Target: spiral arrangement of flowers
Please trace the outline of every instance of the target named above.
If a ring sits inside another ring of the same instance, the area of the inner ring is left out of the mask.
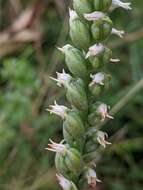
[[[98,129],[96,126],[107,118],[114,119],[109,113],[110,107],[100,99],[101,94],[105,92],[110,87],[111,77],[109,73],[107,73],[106,65],[110,62],[118,62],[119,60],[112,57],[112,52],[106,45],[106,41],[111,34],[114,34],[122,38],[125,32],[114,28],[112,21],[109,17],[108,13],[118,7],[121,7],[127,10],[131,10],[130,3],[125,3],[119,0],[73,0],[73,6],[74,10],[69,9],[69,13],[70,17],[69,21],[70,31],[70,35],[73,45],[66,45],[62,48],[58,48],[65,56],[65,62],[71,74],[67,74],[63,69],[63,73],[57,73],[57,79],[50,77],[57,82],[58,87],[64,87],[66,91],[66,97],[71,106],[70,108],[56,103],[49,108],[48,111],[61,117],[63,121],[63,135],[64,139],[58,144],[50,140],[50,143],[47,149],[51,151],[56,152],[55,163],[58,174],[57,175],[60,184],[64,190],[70,190],[83,189],[89,186],[95,189],[97,182],[101,182],[97,177],[95,167],[94,158],[89,158],[90,162],[88,162],[84,159],[86,155],[97,150],[100,145],[104,147],[111,143],[107,141],[108,134]]]

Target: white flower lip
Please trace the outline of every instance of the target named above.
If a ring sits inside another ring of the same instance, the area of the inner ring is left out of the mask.
[[[119,7],[121,7],[127,10],[131,10],[132,9],[131,6],[131,2],[129,2],[125,3],[120,0],[112,0],[112,6]]]
[[[88,58],[92,56],[95,56],[101,54],[104,50],[105,48],[103,44],[99,43],[100,44],[94,44],[93,46],[89,47],[89,51],[87,53],[85,58],[87,59]]]
[[[64,154],[66,151],[66,146],[65,145],[56,143],[50,139],[50,143],[52,144],[48,144],[48,148],[45,148],[45,149],[50,151],[59,153]]]
[[[105,14],[104,13],[99,11],[94,11],[96,12],[93,12],[89,14],[84,14],[84,18],[89,21],[96,21],[104,18],[105,16]]]
[[[49,114],[53,114],[53,113],[59,116],[63,119],[65,119],[68,111],[69,110],[66,106],[58,105],[55,100],[54,104],[56,105],[51,105],[51,107],[50,105],[51,109],[45,109],[51,113]]]
[[[120,37],[121,38],[123,38],[125,34],[126,33],[122,30],[117,30],[116,28],[112,28],[112,32],[111,33],[116,35]]]
[[[100,144],[105,148],[106,148],[106,145],[110,145],[111,143],[107,141],[106,142],[106,138],[108,138],[108,134],[104,132],[100,131],[98,131],[97,134],[97,140],[99,143]]]
[[[97,111],[101,116],[101,121],[103,121],[107,118],[111,119],[115,119],[110,115],[108,113],[108,106],[106,104],[102,103],[103,104],[100,104],[97,110]]]
[[[92,78],[92,82],[88,85],[91,86],[95,84],[104,85],[105,75],[104,73],[100,72],[94,75],[91,74],[90,77]]]

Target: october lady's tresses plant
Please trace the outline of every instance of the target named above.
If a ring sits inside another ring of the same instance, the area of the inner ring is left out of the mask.
[[[115,34],[122,38],[124,32],[113,28],[112,20],[109,18],[108,13],[110,9],[112,10],[117,7],[121,7],[125,9],[130,9],[130,3],[124,3],[119,0],[73,0],[73,4],[74,10],[70,10],[70,18],[69,22],[70,28],[70,36],[74,46],[68,44],[59,49],[65,56],[65,60],[71,75],[64,72],[64,69],[62,73],[57,73],[57,79],[53,78],[57,83],[57,85],[66,89],[66,93],[67,99],[71,105],[71,109],[56,103],[47,110],[58,115],[63,119],[63,133],[64,139],[58,144],[50,140],[51,143],[47,149],[56,152],[55,164],[58,171],[57,177],[61,186],[62,186],[64,190],[73,190],[85,188],[87,184],[94,188],[96,186],[96,182],[100,182],[96,175],[94,167],[93,160],[87,159],[91,161],[89,165],[84,159],[85,155],[98,149],[99,144],[105,148],[110,143],[106,140],[108,137],[107,133],[97,129],[96,125],[105,120],[105,118],[109,118],[113,119],[113,117],[108,114],[109,106],[104,103],[100,100],[100,96],[105,90],[109,88],[111,77],[106,71],[106,65],[110,62],[116,62],[120,60],[112,58],[112,52],[105,44],[106,40],[111,34]]]

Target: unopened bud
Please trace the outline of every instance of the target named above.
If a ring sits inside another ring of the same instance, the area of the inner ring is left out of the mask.
[[[74,45],[80,49],[82,49],[86,50],[90,45],[91,38],[89,29],[88,25],[87,25],[81,21],[79,17],[78,16],[75,11],[71,10],[70,11],[70,36]]]

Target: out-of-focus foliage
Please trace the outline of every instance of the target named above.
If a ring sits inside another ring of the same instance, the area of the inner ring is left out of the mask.
[[[25,0],[0,0],[0,99],[0,190],[35,190],[60,189],[55,181],[55,171],[53,165],[53,161],[54,155],[44,150],[49,138],[54,137],[55,141],[61,139],[61,121],[55,116],[49,115],[45,110],[55,99],[62,104],[64,101],[63,89],[57,88],[54,82],[50,81],[49,76],[54,75],[57,70],[61,71],[63,64],[63,58],[56,49],[55,47],[65,45],[68,41],[68,31],[67,14],[70,1],[59,0],[39,1],[33,0],[29,1]],[[97,190],[143,190],[143,99],[143,88],[140,88],[131,98],[128,103],[129,97],[127,97],[127,102],[123,103],[120,110],[115,115],[115,120],[107,123],[103,126],[110,135],[113,145],[105,151],[101,151],[99,162],[97,168],[99,175],[103,180],[103,184],[98,185]],[[114,57],[120,57],[121,61],[119,64],[111,64],[107,66],[113,76],[112,88],[101,98],[107,103],[114,106],[121,103],[131,89],[136,89],[136,85],[143,79],[143,21],[143,14],[142,9],[143,5],[143,1],[139,0],[134,0],[132,3],[133,10],[127,13],[123,10],[119,9],[114,11],[111,15],[116,27],[120,29],[124,28],[127,33],[125,39],[120,40],[115,37],[109,38],[109,43],[112,47],[114,51]],[[27,21],[27,25],[23,25],[19,31],[32,31],[32,35],[28,39],[18,31],[10,30],[12,25],[27,7],[36,7],[33,16]],[[10,35],[6,43],[2,42],[3,38],[1,36],[6,34]],[[35,31],[41,36],[33,38]],[[17,33],[20,37],[16,41]]]

